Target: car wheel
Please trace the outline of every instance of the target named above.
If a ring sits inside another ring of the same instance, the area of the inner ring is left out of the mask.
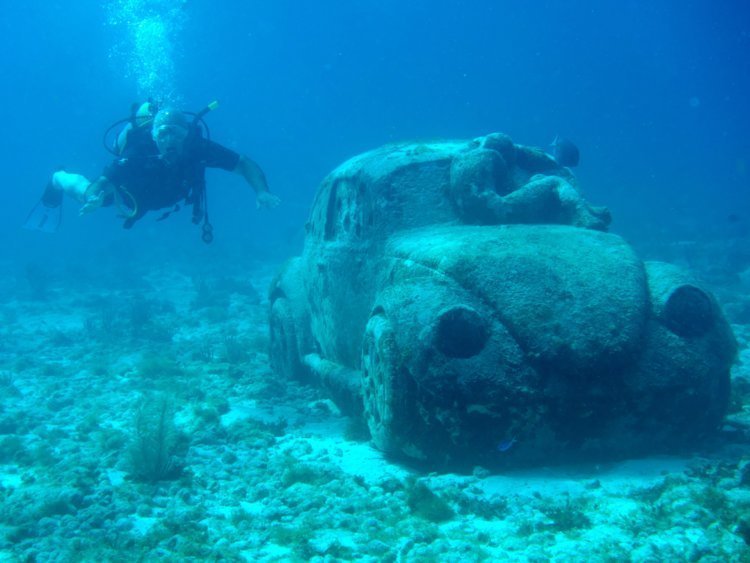
[[[288,378],[300,378],[303,373],[303,367],[300,359],[296,326],[292,309],[287,298],[279,297],[273,302],[269,316],[270,336],[270,348],[269,352],[271,367],[278,374]]]
[[[397,448],[395,432],[399,416],[400,392],[397,379],[396,348],[393,331],[390,322],[381,315],[375,315],[368,321],[363,339],[362,356],[362,391],[365,417],[374,443],[381,451],[394,452]]]

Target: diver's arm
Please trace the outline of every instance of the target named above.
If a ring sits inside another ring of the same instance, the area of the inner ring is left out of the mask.
[[[115,186],[106,176],[101,176],[89,185],[84,194],[84,203],[79,211],[79,215],[83,215],[91,212],[97,209],[103,205],[106,196],[114,192]]]
[[[241,155],[233,172],[240,175],[241,175],[252,188],[258,193],[269,190],[265,176],[259,165],[249,158]]]
[[[256,194],[257,207],[267,207],[271,208],[275,207],[280,203],[280,199],[275,195],[270,193],[265,176],[259,165],[249,158],[241,155],[233,172],[243,177],[248,184],[252,187]]]

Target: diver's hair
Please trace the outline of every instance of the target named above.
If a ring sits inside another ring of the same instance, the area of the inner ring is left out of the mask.
[[[179,127],[188,130],[190,126],[186,115],[180,110],[173,107],[166,107],[161,109],[154,118],[153,125],[154,130],[166,125]]]

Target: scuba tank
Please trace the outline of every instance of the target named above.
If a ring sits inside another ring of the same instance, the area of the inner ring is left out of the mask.
[[[121,157],[128,143],[134,141],[136,136],[148,137],[150,139],[151,134],[150,129],[152,123],[155,116],[158,112],[160,106],[152,99],[140,104],[136,103],[131,106],[131,113],[128,117],[120,119],[113,123],[106,129],[102,139],[105,149],[116,157]],[[112,133],[118,126],[123,126],[113,141],[109,140]]]

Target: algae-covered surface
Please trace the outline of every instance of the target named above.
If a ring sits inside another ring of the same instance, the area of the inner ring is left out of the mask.
[[[256,561],[582,561],[750,561],[750,451],[741,424],[732,424],[717,438],[694,444],[696,449],[683,455],[494,472],[478,466],[468,475],[429,473],[387,459],[369,444],[362,423],[348,418],[317,388],[280,379],[269,368],[266,289],[277,266],[267,264],[235,275],[195,277],[167,265],[123,283],[66,283],[30,270],[2,288],[7,297],[0,307],[0,560],[52,561],[203,560]],[[742,418],[750,374],[750,325],[734,324],[741,350],[734,372],[733,420]]]

